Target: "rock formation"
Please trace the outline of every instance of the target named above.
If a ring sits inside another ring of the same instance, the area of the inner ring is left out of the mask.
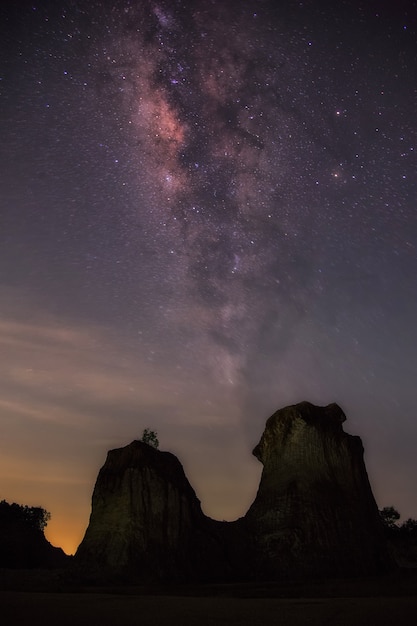
[[[148,581],[201,579],[210,578],[211,573],[219,567],[222,556],[216,529],[220,523],[206,517],[178,459],[169,452],[161,452],[140,441],[133,441],[129,446],[109,451],[105,465],[100,470],[93,495],[90,522],[84,538],[77,551],[76,557],[79,562],[90,563],[110,572],[123,573]]]
[[[363,459],[363,447],[360,438],[344,432],[342,424],[347,418],[337,404],[320,407],[304,402],[280,410],[268,419],[265,430],[253,453],[264,465],[257,496],[246,516],[246,522],[255,538],[256,548],[256,568],[260,575],[275,578],[285,575],[293,577],[299,575],[352,575],[376,572],[387,567],[389,562],[377,506],[372,493]]]
[[[377,509],[365,469],[361,439],[343,432],[342,422],[347,418],[336,404],[320,407],[304,402],[276,412],[267,422],[262,438],[253,453],[264,465],[257,495],[245,517],[230,523],[211,520],[202,513],[201,506],[177,458],[168,452],[161,452],[137,440],[126,447],[110,451],[98,477],[93,495],[90,523],[76,555],[77,562],[100,567],[102,571],[119,572],[142,581],[193,580],[273,580],[325,576],[342,576],[374,573],[391,567]]]

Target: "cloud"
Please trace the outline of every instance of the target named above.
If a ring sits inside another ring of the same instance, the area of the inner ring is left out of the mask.
[[[177,384],[170,374],[157,371],[146,360],[146,348],[143,356],[133,354],[113,337],[107,329],[90,326],[82,326],[66,321],[51,320],[46,314],[44,320],[38,311],[38,318],[31,323],[5,319],[0,320],[0,344],[3,356],[1,368],[1,404],[3,411],[18,414],[29,420],[49,420],[78,427],[96,421],[101,413],[108,414],[110,406],[114,411],[118,406],[123,413],[135,410],[139,406],[164,406],[170,402],[169,397],[175,395]]]
[[[242,306],[225,305],[220,311],[226,334],[213,343],[216,312],[196,303],[187,306],[180,301],[165,309],[157,344],[152,343],[155,328],[146,329],[132,341],[131,331],[118,330],[53,315],[38,304],[27,291],[15,290],[11,294],[2,289],[2,306],[0,310],[0,345],[3,357],[0,366],[0,410],[4,419],[19,419],[21,423],[52,424],[77,437],[83,432],[106,439],[114,432],[114,419],[121,437],[143,419],[154,419],[169,430],[171,421],[175,420],[176,427],[211,423],[219,425],[221,421],[218,416],[227,413],[229,423],[239,423],[235,392],[232,388],[239,380],[242,358],[235,345],[233,327],[240,328],[244,313]]]

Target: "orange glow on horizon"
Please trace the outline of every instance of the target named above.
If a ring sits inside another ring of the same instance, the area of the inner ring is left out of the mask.
[[[68,555],[74,555],[84,536],[86,528],[81,528],[69,522],[54,523],[52,518],[45,530],[45,538],[55,547],[60,548]]]

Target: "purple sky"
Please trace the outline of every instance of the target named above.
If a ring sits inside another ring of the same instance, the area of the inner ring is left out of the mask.
[[[1,37],[0,74],[1,129],[0,260],[1,423],[0,454],[1,499],[46,507],[53,515],[46,532],[53,543],[73,553],[86,529],[94,481],[108,449],[126,445],[148,426],[158,431],[161,447],[178,455],[207,515],[230,520],[244,514],[256,492],[262,466],[250,455],[271,412],[302,399],[322,405],[337,401],[349,417],[344,429],[363,438],[368,471],[379,507],[395,505],[404,517],[417,517],[415,488],[417,427],[415,416],[417,287],[416,132],[417,82],[416,3],[255,1],[35,1],[2,1],[0,8]]]

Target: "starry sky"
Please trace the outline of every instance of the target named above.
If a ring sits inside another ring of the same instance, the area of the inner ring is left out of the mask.
[[[349,417],[344,430],[361,436],[372,487],[379,506],[395,505],[404,518],[417,516],[416,472],[417,276],[417,58],[417,2],[255,0],[223,2],[219,0],[32,0],[2,0],[0,7],[0,182],[0,499],[44,507],[53,514],[46,533],[51,542],[73,554],[87,527],[93,486],[108,449],[126,445],[149,427],[157,430],[161,447],[178,455],[207,515],[232,520],[244,514],[255,495],[262,467],[251,455],[269,416],[277,409],[304,399],[321,405],[337,402]]]

